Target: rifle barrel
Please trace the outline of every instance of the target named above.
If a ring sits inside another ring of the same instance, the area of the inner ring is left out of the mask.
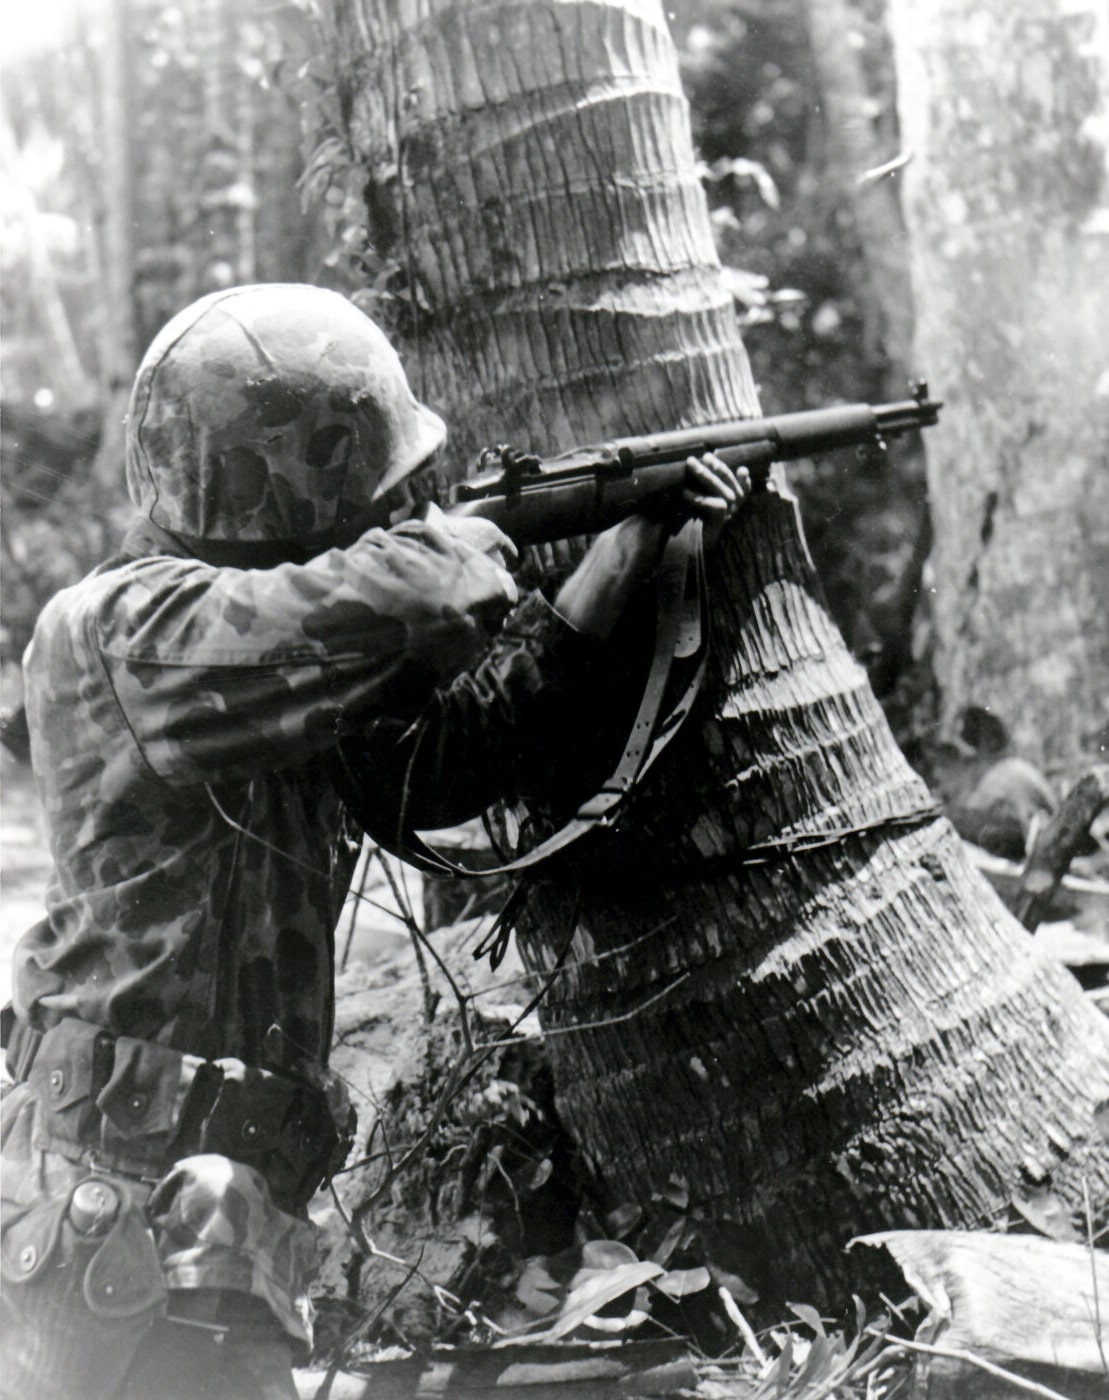
[[[501,467],[457,484],[453,493],[454,508],[458,513],[492,518],[521,545],[595,532],[634,510],[653,495],[678,494],[684,483],[686,458],[717,452],[730,466],[747,465],[756,481],[764,480],[771,463],[818,455],[844,446],[882,443],[885,438],[936,424],[942,403],[928,399],[926,385],[920,384],[910,400],[878,405],[855,403],[764,418],[738,420],[621,439],[569,451],[546,461],[501,449]]]

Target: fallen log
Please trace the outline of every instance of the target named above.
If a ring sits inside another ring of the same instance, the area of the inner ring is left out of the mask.
[[[435,1347],[428,1355],[366,1363],[361,1373],[345,1372],[302,1371],[295,1374],[299,1400],[429,1400],[564,1400],[624,1400],[628,1397],[664,1397],[697,1385],[697,1372],[682,1340],[641,1342],[565,1343],[496,1349],[489,1347]]]

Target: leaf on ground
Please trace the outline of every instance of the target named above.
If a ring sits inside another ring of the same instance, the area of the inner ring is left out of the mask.
[[[817,1310],[806,1304],[789,1303],[788,1307],[802,1322],[812,1330],[817,1337],[823,1337],[825,1333],[823,1322]]]
[[[1012,1205],[1026,1221],[1042,1234],[1057,1241],[1071,1243],[1078,1242],[1080,1237],[1071,1220],[1068,1211],[1059,1198],[1049,1190],[1044,1189],[1021,1195],[1013,1194]]]
[[[657,1263],[637,1261],[595,1274],[570,1292],[557,1318],[551,1326],[538,1334],[529,1330],[527,1335],[502,1339],[497,1345],[508,1345],[514,1342],[541,1343],[556,1342],[576,1329],[607,1305],[628,1292],[661,1275],[663,1271]]]
[[[581,1248],[581,1271],[609,1270],[630,1263],[638,1262],[638,1256],[630,1247],[617,1240],[607,1239],[588,1240]]]
[[[624,1316],[604,1316],[593,1314],[584,1319],[583,1325],[591,1330],[601,1332],[608,1335],[622,1335],[635,1330],[648,1320],[649,1314],[645,1309],[634,1308]]]
[[[642,1207],[634,1203],[628,1203],[617,1208],[607,1215],[604,1222],[610,1238],[617,1240],[622,1240],[642,1221],[644,1213]]]
[[[654,1280],[654,1286],[675,1301],[704,1290],[711,1283],[711,1276],[707,1268],[702,1266],[689,1269],[669,1271],[661,1277]]]
[[[681,1243],[689,1227],[686,1217],[682,1215],[672,1223],[659,1245],[652,1253],[651,1257],[661,1265],[666,1265]]]

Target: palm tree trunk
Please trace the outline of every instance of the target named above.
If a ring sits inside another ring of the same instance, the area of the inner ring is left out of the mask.
[[[928,814],[929,796],[896,747],[862,670],[849,655],[821,600],[792,497],[782,488],[757,496],[712,561],[713,675],[699,708],[613,833],[533,890],[518,933],[529,965],[554,979],[543,1006],[565,1119],[614,1197],[647,1205],[673,1175],[684,1178],[705,1239],[739,1242],[730,1263],[769,1291],[843,1297],[842,1244],[856,1232],[894,1225],[971,1225],[1005,1212],[1012,1194],[1048,1178],[1074,1207],[1086,1182],[1100,1204],[1109,1196],[1109,1167],[1096,1145],[1093,1108],[1109,1094],[1109,1035],[1068,974],[1037,959],[1027,938],[972,870],[949,824]],[[702,422],[755,411],[754,389],[716,262],[672,46],[654,0],[508,0],[495,4],[434,0],[367,0],[327,8],[349,59],[350,132],[373,180],[378,252],[394,246],[407,269],[412,353],[418,354],[423,392],[451,418],[463,448],[513,437],[545,450],[619,433]]]

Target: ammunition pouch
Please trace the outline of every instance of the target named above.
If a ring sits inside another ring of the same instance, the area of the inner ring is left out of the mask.
[[[353,1139],[354,1113],[347,1104],[306,1082],[229,1059],[211,1062],[147,1041],[114,1034],[70,1017],[43,1034],[17,1022],[10,1039],[8,1061],[13,1078],[26,1080],[39,1105],[33,1147],[153,1183],[179,1158],[207,1153],[223,1154],[256,1170],[267,1180],[275,1205],[289,1213],[299,1213],[318,1187],[343,1165]]]
[[[59,1197],[41,1198],[28,1208],[7,1210],[0,1247],[0,1273],[2,1277],[3,1378],[0,1395],[48,1400],[106,1400],[116,1394],[149,1328],[164,1310],[167,1296],[155,1245],[143,1212],[147,1188],[119,1177],[88,1176]]]

